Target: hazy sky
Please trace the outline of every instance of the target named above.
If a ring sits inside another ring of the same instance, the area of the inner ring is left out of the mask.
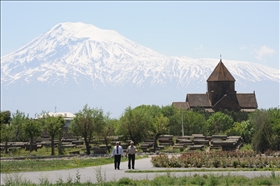
[[[91,1],[80,2],[69,1],[59,2],[55,1],[43,2],[15,2],[1,1],[1,57],[19,48],[50,29],[56,24],[64,22],[82,22],[91,24],[102,29],[115,30],[127,38],[166,56],[186,56],[194,58],[219,58],[221,53],[223,60],[232,60],[245,61],[259,63],[275,68],[279,68],[279,2],[275,1],[269,2],[263,2],[259,1],[251,2],[231,2],[227,1],[221,2],[202,2],[180,1],[176,2],[166,1],[144,2],[140,1],[106,2],[97,2]]]

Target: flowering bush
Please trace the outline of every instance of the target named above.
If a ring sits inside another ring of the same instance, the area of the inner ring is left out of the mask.
[[[267,167],[274,168],[280,168],[280,155],[276,156],[275,153],[268,153],[272,156],[268,156],[267,154],[262,155],[247,151],[246,152],[222,151],[214,151],[212,152],[194,152],[184,153],[180,155],[176,156],[171,156],[170,158],[166,155],[160,155],[152,157],[151,163],[156,167],[180,167],[184,168],[191,167],[213,167],[217,168],[220,167],[227,168],[225,167],[259,168]]]

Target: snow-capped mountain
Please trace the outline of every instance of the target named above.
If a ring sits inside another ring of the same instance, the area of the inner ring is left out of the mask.
[[[137,99],[140,104],[151,104],[142,101],[138,98],[149,92],[147,95],[151,100],[159,99],[158,95],[153,95],[152,92],[161,92],[162,99],[172,98],[169,103],[161,102],[160,105],[170,104],[174,101],[184,101],[186,93],[195,92],[200,93],[204,93],[206,89],[206,80],[220,60],[218,59],[194,59],[187,57],[167,57],[148,48],[140,45],[126,38],[115,31],[111,30],[103,30],[92,25],[79,22],[77,23],[71,23],[67,22],[56,25],[48,31],[33,40],[16,51],[1,57],[1,73],[2,97],[3,101],[8,100],[14,100],[13,97],[17,90],[23,90],[27,94],[21,99],[34,99],[34,90],[41,91],[47,87],[49,88],[40,93],[44,97],[50,95],[50,92],[61,90],[61,92],[73,92],[73,96],[80,96],[86,92],[90,92],[95,94],[99,92],[102,101],[95,105],[104,105],[104,100],[111,99],[111,95],[105,96],[104,92],[111,92],[119,100],[127,106]],[[238,87],[244,89],[254,87],[250,92],[257,90],[259,86],[265,82],[266,86],[278,86],[278,94],[279,92],[279,69],[275,69],[254,63],[228,60],[224,59],[223,62],[236,80],[236,89],[239,93]],[[126,96],[122,98],[123,90],[133,93],[130,98]],[[67,100],[72,98],[63,94],[63,99]],[[179,92],[181,96],[176,98],[169,95],[178,95]],[[4,106],[8,108],[11,103],[6,102]],[[77,94],[77,88],[74,87],[79,87],[81,94]],[[77,108],[73,112],[77,111],[82,108]],[[130,99],[134,101],[124,102]],[[56,93],[56,97],[61,95]],[[83,101],[90,102],[88,99]]]

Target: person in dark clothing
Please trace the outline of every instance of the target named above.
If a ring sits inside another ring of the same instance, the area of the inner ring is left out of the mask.
[[[121,145],[119,145],[119,142],[116,142],[116,145],[113,150],[112,155],[114,159],[114,161],[115,171],[116,169],[120,170],[120,166],[121,158],[123,155],[123,149]]]

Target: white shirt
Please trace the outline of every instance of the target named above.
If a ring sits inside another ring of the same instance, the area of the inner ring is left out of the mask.
[[[112,156],[116,155],[120,155],[123,156],[124,152],[123,154],[123,150],[122,146],[119,145],[118,148],[118,154],[117,151],[117,146],[114,147],[112,154]]]

